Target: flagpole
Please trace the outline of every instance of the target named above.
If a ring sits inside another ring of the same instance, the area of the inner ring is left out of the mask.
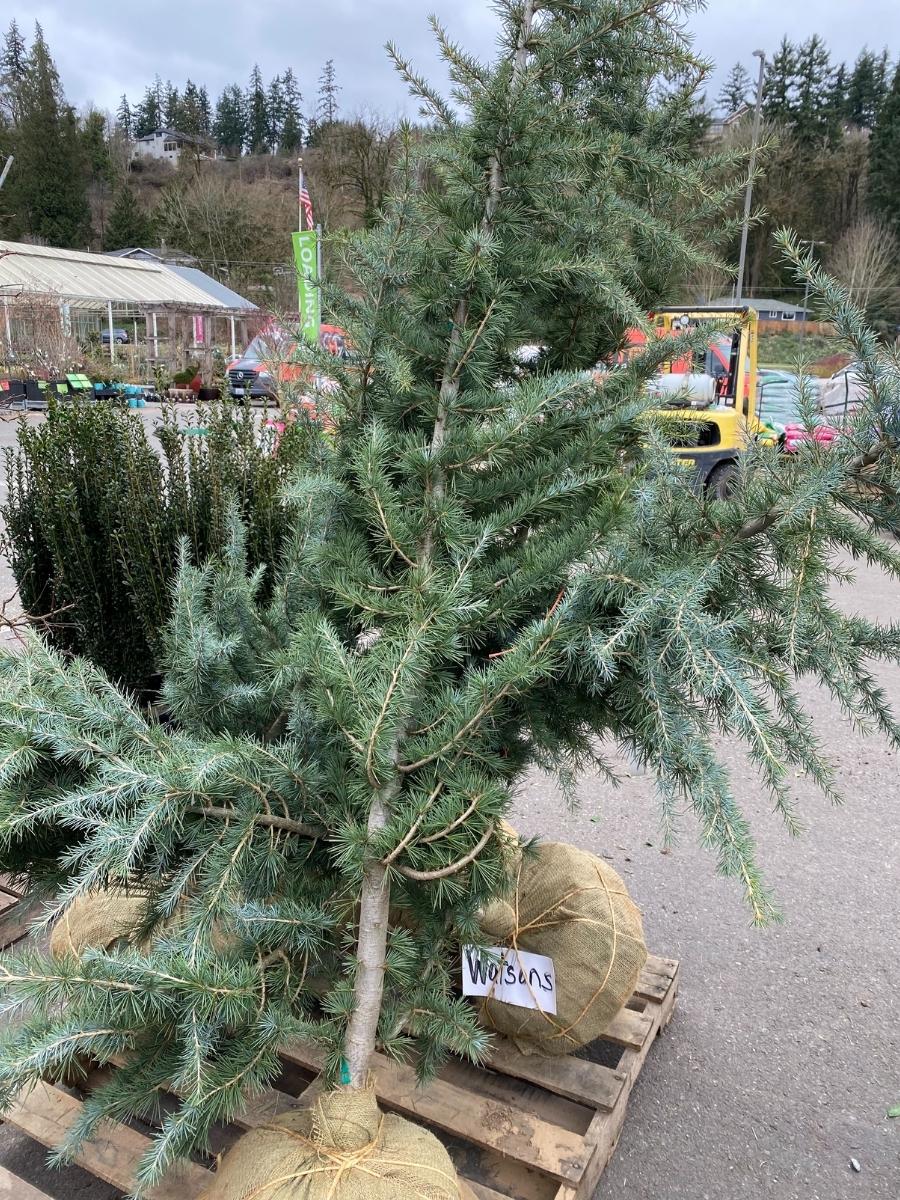
[[[303,232],[303,206],[302,202],[303,184],[303,179],[302,156],[298,158],[298,230]]]
[[[322,271],[323,265],[322,242],[322,227],[320,223],[315,226],[316,232],[317,272],[317,288],[319,300],[320,326],[321,333],[322,309]]]

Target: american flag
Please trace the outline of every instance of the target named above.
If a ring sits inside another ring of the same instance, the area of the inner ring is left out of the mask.
[[[305,228],[310,230],[314,228],[314,219],[311,201],[308,189],[305,182],[302,167],[299,168],[299,202],[301,218],[300,227],[302,231],[305,221]]]

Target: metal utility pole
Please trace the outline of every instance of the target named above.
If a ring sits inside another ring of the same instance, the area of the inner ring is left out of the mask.
[[[739,261],[738,274],[735,292],[735,300],[737,304],[742,303],[753,186],[759,136],[765,77],[766,56],[763,50],[753,50],[753,56],[758,57],[760,61],[752,133],[751,150],[748,168],[748,180],[746,189]]]

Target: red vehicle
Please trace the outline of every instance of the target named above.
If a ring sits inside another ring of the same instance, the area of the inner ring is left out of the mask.
[[[229,390],[232,397],[241,402],[252,400],[275,402],[283,385],[314,384],[316,372],[309,366],[299,361],[298,344],[294,335],[274,322],[270,322],[255,336],[241,356],[228,365]],[[338,358],[349,355],[349,340],[345,331],[335,325],[322,325],[320,329],[320,345]]]

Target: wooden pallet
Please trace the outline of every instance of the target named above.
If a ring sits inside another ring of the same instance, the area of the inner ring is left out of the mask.
[[[0,949],[4,949],[21,939],[27,934],[31,920],[36,916],[36,907],[25,901],[21,893],[7,876],[0,875]],[[0,1200],[5,1199],[0,1181]]]
[[[445,1142],[460,1175],[462,1200],[589,1200],[614,1150],[625,1119],[629,1097],[653,1043],[671,1019],[677,994],[678,963],[651,955],[632,998],[602,1038],[577,1057],[545,1059],[520,1054],[510,1042],[498,1040],[486,1067],[478,1068],[454,1059],[426,1088],[417,1087],[413,1069],[376,1054],[374,1068],[379,1104],[430,1128]],[[173,1172],[147,1194],[149,1200],[199,1200],[209,1186],[216,1159],[244,1131],[271,1120],[274,1115],[299,1106],[322,1065],[321,1051],[299,1042],[282,1052],[283,1072],[275,1088],[262,1095],[233,1125],[214,1128],[208,1155]],[[79,1091],[42,1083],[22,1091],[4,1120],[47,1147],[56,1147],[79,1115],[84,1096],[108,1076],[108,1067],[91,1073]],[[100,1134],[84,1145],[75,1162],[84,1170],[126,1193],[133,1189],[135,1167],[148,1146],[151,1129],[108,1120]],[[0,1200],[50,1200],[47,1196],[0,1169]]]

